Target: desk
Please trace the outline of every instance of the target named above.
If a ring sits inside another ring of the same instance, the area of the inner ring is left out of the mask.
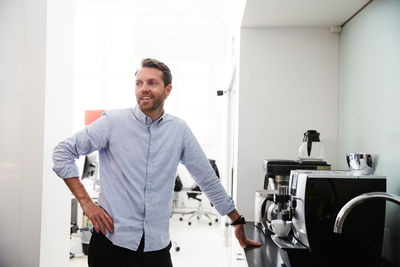
[[[283,263],[282,259],[280,255],[280,250],[270,238],[263,235],[262,230],[254,226],[254,222],[247,222],[244,226],[246,237],[253,240],[258,241],[262,243],[262,247],[255,247],[245,248],[245,253],[248,267],[262,267],[266,266],[271,267],[281,267]]]

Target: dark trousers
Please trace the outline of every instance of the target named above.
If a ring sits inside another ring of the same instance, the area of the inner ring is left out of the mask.
[[[125,248],[114,245],[109,239],[104,236],[101,232],[97,233],[93,231],[89,246],[88,255],[88,263],[89,267],[172,267],[171,257],[169,251],[171,247],[171,243],[165,248],[161,250],[148,252],[143,252],[144,244],[144,240],[143,236],[137,251],[130,250]]]

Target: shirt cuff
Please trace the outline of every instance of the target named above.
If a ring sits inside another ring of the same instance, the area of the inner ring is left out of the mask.
[[[218,205],[218,206],[214,204],[215,207],[219,214],[222,216],[226,215],[235,209],[235,205],[232,199],[229,196],[229,200],[227,204],[225,205]]]
[[[77,167],[75,166],[65,166],[59,167],[55,166],[54,165],[53,170],[59,177],[64,179],[71,178],[79,177],[79,172]]]

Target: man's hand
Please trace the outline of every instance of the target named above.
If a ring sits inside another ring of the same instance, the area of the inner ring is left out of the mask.
[[[243,224],[239,224],[234,226],[235,228],[235,236],[238,240],[241,247],[244,248],[248,246],[260,247],[262,244],[261,242],[257,242],[246,238],[244,229]],[[229,218],[233,221],[237,220],[240,216],[236,209],[235,209],[228,214],[227,214]]]
[[[94,229],[97,233],[100,231],[105,235],[106,234],[106,230],[104,229],[107,229],[109,233],[113,232],[113,221],[112,219],[105,210],[96,204],[92,201],[88,201],[88,203],[81,203],[82,210],[84,211],[85,215],[89,218],[93,225]]]
[[[88,194],[78,177],[74,178],[63,179],[64,181],[72,193],[74,194],[86,216],[90,219],[97,234],[100,230],[105,236],[106,232],[106,228],[110,234],[113,230],[114,225],[112,219],[106,211],[102,208],[93,202],[93,201]]]
[[[234,226],[235,228],[235,236],[238,240],[240,245],[242,248],[246,248],[248,246],[260,247],[263,244],[260,242],[254,241],[246,238],[243,225],[241,224],[239,225]]]

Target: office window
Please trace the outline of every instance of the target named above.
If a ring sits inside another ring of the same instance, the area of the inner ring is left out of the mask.
[[[182,118],[187,122],[198,139],[208,157],[216,159],[223,175],[226,156],[226,143],[227,97],[217,97],[216,90],[227,90],[231,67],[233,60],[232,28],[230,24],[228,0],[182,1],[164,1],[158,0],[146,1],[76,0],[74,99],[74,130],[82,129],[84,109],[111,109],[132,106],[136,104],[134,89],[134,73],[137,69],[141,59],[148,57],[159,59],[170,67],[173,77],[173,90],[165,105],[165,111]]]

